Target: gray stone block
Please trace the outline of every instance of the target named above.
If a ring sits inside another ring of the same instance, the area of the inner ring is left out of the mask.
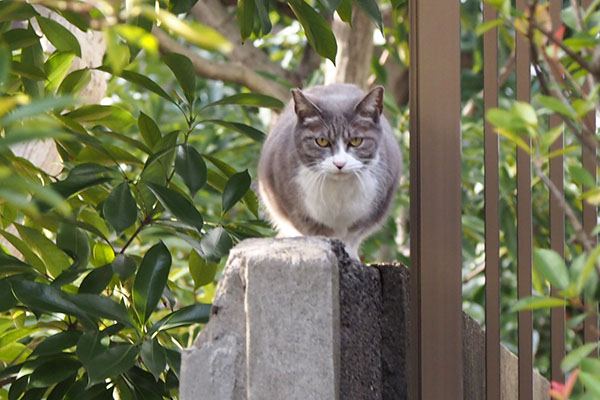
[[[247,334],[247,356],[248,400],[286,399],[291,400],[317,400],[338,398],[339,378],[339,339],[338,262],[329,242],[312,238],[301,238],[264,241],[246,241],[235,250],[247,257],[246,280],[247,284],[245,305]]]

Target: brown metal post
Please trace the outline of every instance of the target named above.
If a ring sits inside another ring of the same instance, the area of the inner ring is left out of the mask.
[[[582,208],[583,228],[586,233],[591,233],[595,227],[597,222],[597,210],[595,206],[583,201]],[[598,327],[597,308],[584,322],[584,342],[589,343],[598,341],[597,331]],[[596,179],[596,164],[595,162],[596,154],[588,149],[582,146],[582,163],[584,168]],[[592,132],[596,132],[596,112],[595,110],[587,114],[585,118],[586,125],[591,128]],[[582,5],[585,9],[591,5],[592,0],[583,0]],[[586,83],[583,90],[588,91],[592,88]],[[598,351],[594,350],[593,355],[598,355]],[[584,187],[583,190],[593,189]],[[593,241],[595,245],[596,240]]]
[[[560,382],[564,382],[564,376],[560,364],[565,355],[565,307],[555,307],[551,309],[551,379]],[[565,225],[564,221],[565,217],[564,212],[557,199],[550,195],[550,247],[559,254],[564,256],[565,240]],[[561,195],[564,196],[564,158],[562,155],[550,159],[550,179],[556,187]],[[550,12],[553,30],[557,30],[561,23],[560,13],[562,9],[563,0],[550,0]],[[550,147],[550,151],[556,151],[561,150],[564,146],[563,133],[557,139]],[[553,128],[561,124],[561,119],[556,115],[551,115],[549,119],[549,127]],[[558,297],[558,290],[553,287],[551,294]]]
[[[486,121],[484,128],[485,198],[485,288],[486,297],[485,301],[486,347],[486,400],[500,400],[501,393],[500,384],[500,283],[499,248],[499,138],[491,124]],[[484,77],[484,112],[498,105],[498,29],[494,28],[486,32],[483,37]],[[497,11],[490,3],[484,3],[483,16],[483,23],[497,18]]]
[[[411,267],[412,322],[411,399],[463,399],[462,357],[461,256],[461,182],[460,133],[460,2],[452,0],[410,0],[410,22],[411,62],[410,68],[411,146]]]
[[[531,160],[529,154],[521,148],[517,148],[517,261],[518,295],[519,299],[530,296],[532,292],[532,225],[531,180]],[[533,355],[532,351],[533,343],[532,311],[520,311],[518,317],[519,395],[519,400],[533,400],[533,395]],[[517,78],[516,99],[520,101],[529,102],[530,98],[530,59],[529,42],[522,34],[516,33],[516,72]],[[522,11],[527,10],[528,0],[517,0],[517,8]]]

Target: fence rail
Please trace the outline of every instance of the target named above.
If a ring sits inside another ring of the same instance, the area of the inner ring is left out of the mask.
[[[411,110],[411,283],[413,329],[411,399],[462,398],[461,333],[461,278],[460,169],[460,2],[447,0],[410,0],[411,58],[410,74]],[[499,139],[492,125],[486,121],[484,128],[485,204],[486,399],[501,399],[500,330],[500,268]],[[518,299],[529,297],[532,292],[533,226],[532,215],[532,159],[526,151],[517,148],[517,259]],[[518,316],[519,400],[533,400],[533,323],[531,311],[521,311]],[[483,38],[484,107],[486,111],[498,106],[498,28],[487,30]],[[551,378],[563,382],[564,376],[560,364],[565,355],[565,307],[554,307],[551,312]],[[531,65],[530,42],[522,35],[516,35],[516,100],[530,102]],[[561,255],[565,253],[565,215],[558,201],[550,196],[550,247]],[[550,179],[560,194],[564,195],[564,158],[559,155],[550,161]],[[596,207],[584,203],[582,221],[585,232],[592,232],[597,222]],[[586,342],[596,341],[595,331],[599,321],[595,315],[587,318],[584,325],[584,338]],[[559,26],[563,0],[549,0],[549,9],[554,29]],[[595,177],[595,155],[584,149],[582,153],[583,166]],[[497,19],[497,11],[488,3],[482,3],[483,22]],[[530,6],[528,0],[516,0],[516,8],[525,13]],[[551,146],[552,151],[564,149],[563,134]],[[560,125],[559,117],[549,116],[549,127]],[[595,127],[595,112],[590,112],[588,123]],[[582,6],[588,7],[591,0],[584,0]]]

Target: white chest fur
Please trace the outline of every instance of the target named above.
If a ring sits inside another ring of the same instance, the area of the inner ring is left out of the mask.
[[[377,195],[378,186],[376,172],[372,169],[362,170],[359,176],[353,174],[340,179],[323,172],[314,171],[302,165],[296,179],[301,188],[303,206],[310,217],[333,229],[338,237],[344,237],[349,227],[368,214]]]

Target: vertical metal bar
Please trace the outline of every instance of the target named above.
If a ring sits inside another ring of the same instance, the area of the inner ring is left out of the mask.
[[[560,364],[565,355],[565,322],[566,318],[565,307],[553,307],[551,311],[551,378],[553,381],[564,382],[564,376]],[[550,247],[559,254],[564,256],[564,248],[565,226],[564,221],[565,215],[557,199],[550,195]],[[550,159],[550,178],[562,196],[564,196],[564,160],[562,155]],[[550,0],[550,12],[553,30],[557,30],[561,23],[560,13],[562,9],[562,0]],[[550,151],[556,151],[561,150],[564,146],[563,133],[557,139],[550,147]],[[551,115],[549,119],[549,127],[554,128],[561,124],[560,118],[556,115]],[[551,293],[554,296],[558,296],[558,290],[552,286]]]
[[[485,303],[486,329],[486,400],[500,400],[501,393],[500,384],[500,284],[499,249],[499,139],[492,125],[486,121],[484,128],[485,197],[485,288],[486,298]],[[484,112],[498,105],[498,29],[494,28],[486,32],[483,39],[484,75]],[[483,21],[487,22],[497,18],[497,11],[490,3],[484,3],[483,14]]]
[[[530,296],[532,291],[532,214],[531,191],[531,160],[529,154],[521,148],[517,148],[517,257],[518,299]],[[531,311],[520,311],[518,317],[519,395],[520,400],[533,400],[532,377],[533,362],[532,347],[532,336],[533,331]],[[528,102],[530,98],[530,59],[529,42],[522,34],[516,33],[516,73],[517,77],[516,100]],[[521,11],[526,11],[528,4],[528,0],[517,0],[517,8]]]
[[[586,233],[591,233],[596,225],[597,219],[597,208],[583,200],[582,208],[583,214],[583,228]],[[598,321],[597,310],[584,320],[584,342],[589,343],[599,341],[596,332],[598,328]],[[582,163],[584,168],[596,179],[596,167],[595,160],[596,154],[582,146]],[[596,111],[594,110],[585,117],[587,125],[595,132],[596,128],[596,122],[595,117]],[[592,0],[582,0],[583,8],[591,6]],[[591,89],[587,83],[583,90],[587,92]],[[598,353],[596,349],[593,353],[597,356]],[[584,187],[583,190],[593,189]]]
[[[460,146],[460,2],[452,0],[410,0],[411,86],[411,283],[413,318],[412,322],[414,345],[412,352],[413,380],[411,399],[463,399],[462,357],[461,256],[461,169]]]

